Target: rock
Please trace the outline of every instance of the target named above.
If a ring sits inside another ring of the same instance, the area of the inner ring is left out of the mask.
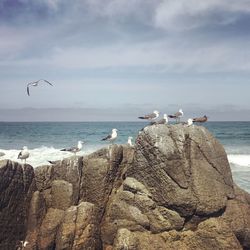
[[[125,228],[119,230],[115,239],[114,243],[113,250],[124,249],[142,250],[161,249],[175,249],[196,250],[205,249],[203,250],[220,249],[224,250],[231,249],[238,250],[242,249],[239,243],[234,235],[228,227],[221,220],[213,218],[201,223],[196,231],[190,231],[178,232],[174,230],[157,234],[153,234],[149,232],[132,232]]]
[[[87,249],[103,249],[107,250],[124,249],[142,250],[165,249],[250,249],[249,239],[250,217],[250,195],[234,185],[226,154],[222,146],[205,128],[196,126],[180,125],[155,125],[147,127],[141,132],[136,141],[135,147],[114,145],[104,148],[84,157],[73,157],[59,161],[50,166],[43,166],[35,169],[35,178],[32,168],[26,164],[23,170],[20,164],[7,161],[0,163],[0,192],[0,206],[1,228],[7,228],[6,232],[0,233],[0,248],[9,249],[20,240],[26,239],[29,243],[27,249],[45,250],[50,249],[66,250]],[[21,217],[18,223],[12,218]]]
[[[250,195],[236,186],[235,185],[236,194],[236,198],[228,201],[227,207],[225,212],[222,216],[232,229],[234,233],[240,242],[244,249],[250,249]]]
[[[95,207],[93,204],[86,202],[82,202],[77,206],[73,206],[67,209],[63,220],[58,231],[56,245],[56,249],[60,250],[63,249],[101,249],[101,243],[96,236],[97,232],[96,231],[98,227],[96,223],[96,214]]]
[[[182,216],[190,216],[195,214],[202,215],[207,215],[215,213],[225,209],[226,203],[228,198],[233,198],[234,194],[232,177],[226,154],[222,146],[212,136],[205,128],[195,126],[185,127],[182,125],[169,126],[160,125],[146,127],[137,139],[134,161],[131,165],[127,172],[127,176],[132,177],[143,183],[152,194],[157,204],[163,206],[174,209]]]
[[[55,180],[52,182],[51,193],[51,203],[53,208],[56,208],[64,210],[71,206],[73,199],[73,185],[70,183],[66,181],[62,180]]]
[[[0,161],[0,249],[13,250],[18,243],[25,238],[27,227],[26,221],[28,216],[29,206],[32,194],[35,189],[34,175],[33,168],[29,165],[23,165],[8,160]]]
[[[46,214],[45,218],[44,218],[41,226],[39,231],[38,244],[38,249],[54,249],[55,245],[56,237],[59,226],[62,221],[65,214],[65,211],[59,209],[49,208],[48,212]]]

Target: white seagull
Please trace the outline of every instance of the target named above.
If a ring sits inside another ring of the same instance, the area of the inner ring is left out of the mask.
[[[26,164],[26,160],[29,156],[30,154],[27,147],[25,145],[22,150],[20,152],[18,156],[18,159],[25,160],[25,164]]]
[[[170,118],[175,118],[176,120],[176,122],[180,122],[180,119],[184,114],[182,110],[183,109],[179,109],[179,111],[172,115],[167,116]]]
[[[78,145],[75,147],[61,149],[60,151],[64,151],[74,153],[76,155],[77,152],[81,151],[82,147],[83,147],[83,143],[85,142],[82,141],[78,141]]]
[[[42,81],[46,83],[47,83],[52,86],[54,85],[48,81],[44,79],[40,79],[40,80],[32,82],[27,84],[27,93],[29,97],[30,95],[30,89],[29,91],[30,86],[36,87],[40,84],[38,83]]]
[[[160,124],[167,124],[168,122],[168,115],[166,114],[164,114],[162,119],[159,119],[161,120],[151,122],[151,125]]]
[[[133,145],[132,141],[133,137],[131,136],[129,136],[128,139],[127,144],[132,147]]]
[[[159,114],[160,112],[156,110],[154,111],[153,112],[153,113],[138,117],[139,119],[154,120],[158,118],[159,116]]]
[[[101,140],[103,141],[107,141],[107,140],[111,142],[112,143],[115,141],[118,135],[117,132],[118,131],[115,127],[113,130],[112,128],[112,133],[107,136]]]
[[[191,118],[190,117],[187,121],[187,126],[189,126],[193,125],[193,119]]]

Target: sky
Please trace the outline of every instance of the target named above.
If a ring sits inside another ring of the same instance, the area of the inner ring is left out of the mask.
[[[207,1],[193,0],[69,0],[0,0],[0,121],[70,121],[127,120],[136,121],[137,117],[156,109],[163,113],[171,114],[182,108],[185,115],[183,119],[206,114],[213,120],[250,120],[250,0],[211,0]],[[26,84],[42,78],[46,79],[53,83],[53,87],[42,83],[37,88],[31,88],[30,98],[26,93]]]

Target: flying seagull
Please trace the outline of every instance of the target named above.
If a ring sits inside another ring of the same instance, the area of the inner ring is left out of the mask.
[[[137,118],[139,118],[139,119],[154,120],[158,118],[159,116],[159,114],[160,112],[156,110],[154,111],[152,112],[154,113],[148,114]]]
[[[30,155],[27,147],[25,145],[22,150],[20,152],[18,156],[18,159],[24,160],[25,162],[26,165],[26,160],[29,156]]]
[[[206,122],[208,119],[208,118],[205,114],[203,117],[193,118],[193,122],[197,122],[202,123]]]
[[[179,111],[172,115],[168,115],[169,118],[173,118],[176,119],[176,122],[180,122],[180,119],[184,114],[182,110],[183,109],[179,109]]]
[[[151,125],[162,124],[167,124],[168,122],[168,118],[167,114],[164,114],[162,119],[159,119],[161,120],[151,122]]]
[[[74,153],[76,155],[77,152],[81,151],[81,150],[83,146],[84,141],[83,143],[83,141],[78,141],[78,145],[76,147],[66,148],[68,149],[65,148],[60,150],[60,151],[64,151]]]
[[[133,145],[132,141],[133,137],[129,136],[128,139],[127,144],[132,147]]]
[[[27,93],[29,97],[30,95],[30,89],[29,91],[30,86],[36,87],[40,84],[38,83],[42,81],[46,83],[47,83],[52,86],[54,85],[48,81],[44,79],[40,79],[40,80],[32,82],[27,84]]]
[[[118,131],[115,127],[113,130],[112,128],[112,133],[107,136],[101,140],[103,141],[107,141],[107,140],[111,142],[112,143],[115,141],[118,135],[117,132]]]

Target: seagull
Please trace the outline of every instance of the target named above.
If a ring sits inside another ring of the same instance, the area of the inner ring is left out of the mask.
[[[178,109],[180,110],[173,115],[168,115],[169,118],[175,118],[176,120],[176,122],[180,122],[180,119],[184,114],[182,110],[183,109]]]
[[[206,122],[208,119],[208,118],[205,114],[203,117],[193,118],[193,122],[197,122],[202,123]]]
[[[4,156],[5,154],[6,153],[0,152],[0,157]]]
[[[168,122],[168,118],[167,114],[164,114],[162,119],[159,119],[161,120],[151,122],[150,126],[151,125],[162,124],[167,124]]]
[[[193,125],[193,119],[191,118],[190,117],[187,121],[187,126],[189,126]]]
[[[44,79],[40,79],[40,80],[32,82],[27,84],[27,93],[29,97],[30,95],[30,91],[29,90],[30,86],[36,87],[40,84],[38,83],[42,81],[47,83],[52,86],[53,86],[52,83],[51,83],[48,81]]]
[[[139,119],[154,120],[158,118],[159,116],[159,114],[160,112],[156,110],[154,111],[152,112],[154,113],[148,114],[137,118],[139,118]]]
[[[61,151],[65,151],[73,153],[76,155],[77,152],[81,151],[81,150],[83,146],[84,141],[83,143],[83,141],[78,141],[78,145],[76,147],[72,147],[67,149],[66,148],[59,150]]]
[[[25,164],[26,164],[26,160],[29,156],[30,154],[27,147],[25,145],[22,150],[20,152],[18,156],[18,159],[25,160]]]
[[[132,141],[133,137],[129,136],[128,139],[127,144],[132,147],[133,145]]]
[[[115,127],[113,130],[112,128],[112,133],[104,138],[103,137],[102,141],[106,141],[107,140],[111,142],[112,143],[115,141],[118,135],[117,132],[118,131]]]

